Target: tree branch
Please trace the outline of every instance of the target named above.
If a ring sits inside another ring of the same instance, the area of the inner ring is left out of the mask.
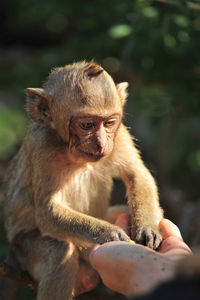
[[[27,271],[16,270],[15,268],[5,262],[0,262],[0,275],[6,277],[11,278],[9,279],[15,280],[27,285],[33,289],[35,289],[37,288],[37,284],[31,277]]]

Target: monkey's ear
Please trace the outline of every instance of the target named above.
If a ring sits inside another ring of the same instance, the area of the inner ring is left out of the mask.
[[[124,105],[127,99],[128,94],[127,90],[128,86],[128,82],[122,82],[118,84],[117,83],[116,87],[121,100],[123,105]]]
[[[50,108],[51,97],[45,93],[43,89],[39,88],[28,88],[26,89],[27,95],[27,102],[26,109],[29,116],[33,121],[41,125],[45,126],[49,124],[52,120],[52,118]]]

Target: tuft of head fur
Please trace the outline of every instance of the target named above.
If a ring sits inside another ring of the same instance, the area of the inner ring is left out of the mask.
[[[94,61],[93,60],[89,62],[84,61],[78,62],[72,64],[66,65],[63,67],[54,68],[51,72],[44,84],[44,88],[46,92],[50,95],[54,95],[57,91],[58,90],[65,90],[65,88],[70,89],[76,88],[78,86],[83,82],[84,82],[88,79],[96,78],[98,76],[102,73],[103,73],[104,69],[98,64]],[[63,88],[59,87],[63,86]]]
[[[114,101],[118,102],[118,95],[115,83],[111,77],[99,64],[92,60],[88,62],[84,61],[78,62],[58,68],[53,69],[45,82],[43,87],[46,94],[52,97],[52,103],[56,102],[64,105],[66,109],[70,111],[73,103],[73,108],[78,107],[76,108],[80,109],[80,105],[86,106],[87,105],[93,107],[93,108],[97,106],[103,109],[107,104],[108,106],[113,105]]]
[[[94,61],[92,59],[92,61],[88,63],[88,67],[85,71],[85,74],[86,72],[89,78],[96,77],[102,73],[104,71],[102,67]]]

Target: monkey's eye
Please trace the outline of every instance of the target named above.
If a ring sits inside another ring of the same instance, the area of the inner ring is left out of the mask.
[[[93,128],[94,127],[94,123],[92,122],[81,122],[80,125],[81,128],[85,130],[88,130]]]
[[[104,125],[106,127],[111,127],[115,124],[115,120],[110,120],[112,121],[105,122]]]

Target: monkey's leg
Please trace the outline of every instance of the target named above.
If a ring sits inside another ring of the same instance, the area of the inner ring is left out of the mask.
[[[50,260],[46,263],[50,265],[44,271],[38,286],[37,300],[55,300],[60,299],[67,300],[72,299],[72,290],[74,283],[74,278],[77,271],[78,261],[77,256],[76,258],[72,256],[68,257],[68,255],[71,256],[70,251],[62,254],[61,255],[60,250],[58,250],[58,253],[54,252],[51,256]]]
[[[68,300],[72,298],[72,289],[74,284],[74,280],[78,267],[78,252],[75,246],[71,243],[65,243],[49,237],[42,237],[39,232],[35,232],[26,234],[16,240],[16,250],[20,258],[22,267],[27,270],[30,274],[38,283],[37,300],[55,300],[59,299]]]

